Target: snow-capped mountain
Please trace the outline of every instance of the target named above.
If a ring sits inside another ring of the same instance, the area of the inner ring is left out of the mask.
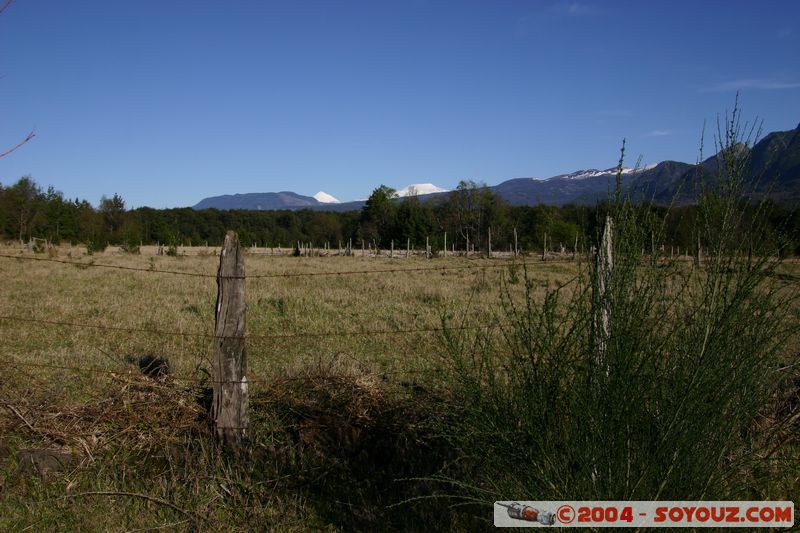
[[[317,193],[312,197],[319,202],[324,204],[335,203],[342,203],[338,199],[331,195],[325,192],[321,191]]]
[[[572,173],[554,176],[547,179],[564,179],[577,180],[609,175],[614,175],[618,172],[616,166],[605,170],[591,169],[576,171]],[[623,168],[621,172],[623,174],[629,174],[636,169],[630,168]]]
[[[496,194],[512,205],[537,205],[592,204],[604,200],[615,185],[616,166],[604,170],[585,169],[541,179],[526,177],[510,179],[489,187]],[[756,180],[754,172],[750,177],[759,188],[758,192],[779,200],[800,203],[800,126],[794,130],[770,133],[751,148],[752,168],[764,174]],[[675,161],[664,161],[639,168],[622,168],[621,185],[629,190],[633,198],[666,203],[675,201],[690,202],[694,183],[701,178],[697,165]],[[262,210],[277,209],[314,209],[334,211],[355,211],[363,208],[364,200],[341,203],[328,194],[320,192],[312,198],[285,191],[277,193],[254,193],[219,196],[202,200],[193,208],[242,209]],[[397,190],[398,197],[420,196],[420,202],[445,200],[447,190],[430,183],[420,183]],[[700,164],[710,175],[716,171],[718,162],[715,155]]]
[[[423,195],[447,192],[449,192],[449,190],[437,186],[431,183],[422,183],[420,184],[412,184],[397,191],[398,197],[402,197]]]

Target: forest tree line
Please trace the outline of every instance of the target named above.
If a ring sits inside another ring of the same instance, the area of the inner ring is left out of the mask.
[[[572,249],[577,239],[579,249],[594,241],[605,214],[606,205],[511,206],[487,187],[470,181],[462,181],[456,190],[433,201],[422,201],[417,197],[397,198],[394,190],[385,186],[376,188],[360,211],[340,212],[309,210],[284,210],[266,211],[177,208],[157,209],[146,207],[127,209],[123,198],[116,194],[102,198],[96,207],[86,200],[66,198],[51,186],[44,190],[31,177],[24,177],[8,187],[0,184],[0,237],[7,241],[27,242],[32,238],[45,239],[52,243],[92,244],[96,249],[108,245],[125,245],[129,250],[143,244],[220,246],[227,230],[235,230],[245,246],[292,247],[298,242],[335,248],[351,241],[355,249],[364,243],[386,249],[393,245],[402,250],[408,243],[417,248],[424,246],[428,238],[434,251],[442,249],[445,233],[449,247],[487,251],[490,237],[493,251],[506,251],[513,247],[515,231],[520,251],[542,251],[546,237],[548,250]],[[800,211],[796,208],[771,203],[766,205],[768,225],[760,232],[761,245],[771,245],[785,254],[800,255]],[[639,209],[656,211],[664,222],[662,242],[691,251],[696,245],[695,221],[698,215],[698,206],[674,206],[640,205]]]

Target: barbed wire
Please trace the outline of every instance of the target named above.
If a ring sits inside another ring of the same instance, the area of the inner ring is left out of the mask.
[[[193,337],[220,339],[251,339],[268,340],[289,339],[309,337],[367,336],[378,335],[389,335],[411,333],[427,333],[500,328],[511,327],[511,324],[491,324],[448,326],[427,326],[415,328],[349,331],[312,332],[272,334],[268,335],[248,334],[241,336],[218,335],[210,333],[197,332],[172,331],[153,329],[81,323],[5,315],[0,315],[0,321],[4,320],[25,323],[92,329],[97,329],[129,333],[146,333],[159,335]]]
[[[34,324],[86,329],[95,329],[118,332],[218,339],[226,338],[263,339],[275,340],[282,339],[389,335],[486,329],[508,327],[508,324],[494,324],[447,326],[428,326],[412,328],[350,331],[309,332],[262,335],[226,336],[203,332],[180,331],[94,324],[9,315],[0,315],[0,320]],[[147,268],[68,260],[22,255],[15,256],[0,254],[0,258],[46,262],[75,266],[83,269],[100,268],[156,274],[166,274],[205,278],[242,279],[295,278],[304,277],[360,275],[415,272],[440,272],[477,269],[502,268],[515,265],[522,266],[537,264],[533,262],[503,262],[445,266],[430,266],[407,268],[385,268],[337,271],[272,273],[247,276],[219,276],[215,274],[156,269],[152,266]],[[28,362],[11,359],[0,360],[0,364],[16,368],[42,368],[82,373],[102,374],[116,376],[130,375],[135,367],[116,370],[60,364]],[[313,379],[318,376],[308,375],[293,377],[262,378],[258,376],[241,380],[214,380],[211,376],[205,377],[170,374],[170,378],[196,383],[214,384],[276,382]],[[381,375],[427,373],[437,370],[399,370],[372,373]]]
[[[158,274],[182,275],[193,277],[231,279],[256,279],[334,276],[359,275],[416,272],[438,272],[477,269],[488,269],[505,268],[511,266],[530,266],[543,263],[540,261],[528,261],[516,262],[512,260],[493,258],[484,258],[480,260],[493,261],[504,261],[504,263],[447,266],[439,267],[424,267],[335,271],[309,272],[291,272],[249,275],[243,276],[220,276],[213,274],[124,266],[90,262],[71,261],[49,258],[20,255],[14,256],[0,254],[0,258],[49,262],[76,266],[82,268],[102,268]],[[553,262],[552,258],[547,262]]]
[[[162,335],[211,338],[215,337],[215,335],[201,332],[192,332],[170,331],[154,329],[103,325],[99,324],[91,324],[62,321],[5,315],[0,315],[0,320],[47,325],[65,326],[78,328],[107,330],[120,332],[137,333],[146,333]]]
[[[497,264],[465,265],[438,267],[421,267],[409,268],[387,269],[378,269],[343,271],[335,271],[300,273],[284,273],[260,274],[245,277],[249,279],[270,278],[287,277],[285,278],[296,277],[331,276],[388,273],[417,272],[427,272],[475,269],[504,268],[512,265],[523,266],[527,266],[541,263],[540,262],[528,262]]]
[[[217,275],[213,274],[198,273],[181,271],[165,270],[160,270],[152,268],[131,267],[90,262],[69,261],[52,258],[29,256],[22,255],[16,256],[0,254],[0,258],[35,261],[50,262],[68,265],[72,265],[83,268],[103,268],[151,273],[159,273],[197,277],[217,278]],[[241,280],[241,277],[236,278]]]
[[[38,363],[6,359],[0,359],[0,365],[6,365],[14,367],[41,368],[55,370],[64,370],[73,372],[109,375],[117,377],[124,375],[134,375],[146,377],[146,371],[136,367],[132,362],[130,368],[116,370],[47,363]],[[321,377],[313,374],[294,376],[276,376],[269,378],[261,377],[245,378],[241,380],[215,380],[212,376],[202,377],[192,375],[168,373],[165,377],[179,380],[184,382],[209,385],[218,384],[265,383],[277,383],[308,380]],[[439,372],[439,369],[408,369],[404,370],[395,370],[366,372],[380,376],[389,375],[426,374]],[[152,378],[153,384],[165,384],[156,378]],[[339,377],[335,373],[324,377],[334,378]]]

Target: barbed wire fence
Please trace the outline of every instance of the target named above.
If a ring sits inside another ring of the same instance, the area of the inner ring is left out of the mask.
[[[7,313],[0,315],[0,321],[24,325],[50,326],[72,330],[98,330],[114,335],[146,335],[200,339],[209,341],[209,352],[215,344],[223,345],[228,342],[240,343],[243,347],[246,341],[276,341],[308,338],[398,336],[413,334],[441,334],[458,331],[511,328],[511,324],[443,325],[385,329],[361,329],[293,332],[270,334],[250,334],[232,335],[218,332],[172,330],[160,328],[135,327],[91,322],[63,320],[39,316],[26,316]],[[151,263],[149,268],[102,263],[59,259],[54,257],[0,254],[1,260],[47,262],[84,269],[105,269],[146,274],[182,276],[197,278],[216,279],[218,286],[228,282],[244,285],[245,280],[383,275],[392,274],[504,269],[511,265],[510,261],[480,262],[476,264],[411,267],[361,269],[307,272],[276,272],[243,276],[224,272],[222,268],[215,274],[180,270],[158,269]],[[143,371],[122,359],[114,358],[103,352],[110,359],[119,364],[118,368],[107,368],[46,362],[25,361],[25,354],[0,353],[0,365],[8,369],[37,371],[49,369],[82,374],[106,375],[122,379]],[[222,365],[216,364],[211,375],[171,373],[169,378],[187,385],[214,387],[215,395],[220,395],[219,388],[230,385],[242,388],[254,383],[264,384],[306,379],[302,377],[262,376],[252,375],[243,367],[241,379],[220,375]],[[380,376],[425,374],[436,371],[426,368],[381,371]],[[246,424],[236,423],[228,425],[227,429],[241,431],[246,430]],[[520,260],[512,263],[517,266],[529,266],[541,262]],[[236,239],[236,247],[241,256],[245,255]],[[363,368],[369,364],[353,357]],[[242,354],[235,354],[240,359]]]

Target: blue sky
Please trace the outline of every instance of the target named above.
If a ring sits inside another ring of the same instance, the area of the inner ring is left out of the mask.
[[[737,89],[745,117],[762,119],[765,131],[793,129],[800,121],[800,4],[796,1],[463,1],[230,1],[15,0],[0,16],[0,148],[11,147],[35,127],[36,138],[0,162],[0,183],[8,185],[23,175],[96,204],[102,195],[121,194],[129,206],[188,206],[210,195],[288,190],[311,195],[322,189],[343,200],[363,198],[382,183],[398,188],[425,181],[451,189],[463,178],[495,184],[514,177],[546,177],[585,168],[606,168],[616,164],[622,137],[627,138],[630,165],[641,155],[644,164],[670,159],[696,161],[702,125],[732,107]]]

